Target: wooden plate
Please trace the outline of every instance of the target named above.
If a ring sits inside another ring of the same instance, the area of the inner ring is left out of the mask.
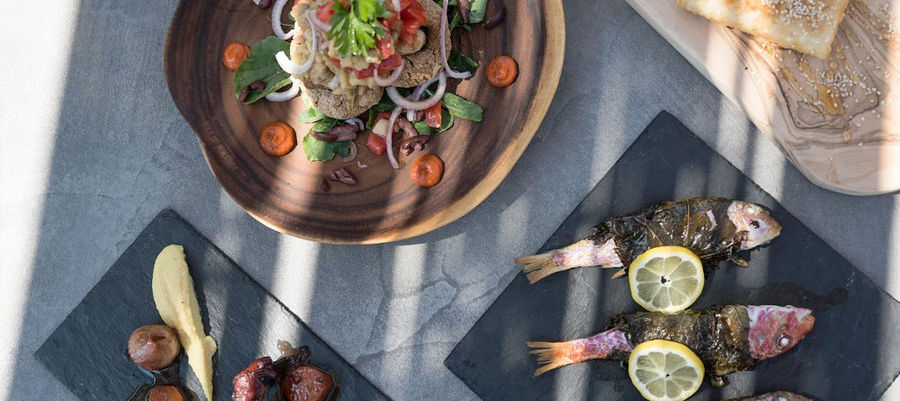
[[[197,134],[204,156],[220,184],[248,213],[275,230],[316,241],[336,243],[382,243],[424,234],[460,218],[484,200],[501,182],[524,151],[546,113],[559,82],[564,52],[565,28],[561,0],[530,0],[523,4],[508,1],[505,23],[489,31],[480,26],[467,33],[457,30],[453,45],[479,62],[480,67],[473,78],[459,83],[454,92],[484,107],[484,120],[480,123],[457,120],[455,126],[427,144],[426,151],[439,155],[446,162],[443,181],[433,188],[421,188],[410,182],[408,165],[423,152],[400,158],[401,170],[392,170],[385,156],[376,157],[365,148],[365,134],[358,138],[359,158],[368,168],[335,159],[327,163],[307,161],[300,147],[281,159],[264,154],[257,143],[263,125],[279,119],[292,125],[301,139],[310,127],[298,123],[298,115],[308,107],[298,98],[286,103],[258,102],[249,106],[238,102],[233,94],[233,73],[222,66],[221,54],[227,43],[240,42],[250,45],[272,34],[267,10],[260,10],[249,0],[181,0],[176,10],[167,35],[164,64],[168,88],[179,110]],[[514,56],[520,66],[517,81],[507,88],[493,88],[484,78],[484,68],[497,54]],[[320,181],[335,169],[346,166],[359,180],[355,187],[332,182],[330,192],[320,191]],[[488,15],[492,15],[499,0],[489,3]]]

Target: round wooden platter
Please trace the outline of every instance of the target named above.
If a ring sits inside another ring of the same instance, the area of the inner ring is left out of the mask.
[[[281,119],[294,127],[300,141],[310,127],[298,123],[298,115],[309,107],[298,98],[286,103],[273,103],[263,100],[251,105],[242,104],[234,96],[233,73],[222,66],[221,54],[227,43],[238,42],[250,45],[272,34],[269,20],[270,10],[259,10],[251,0],[180,0],[166,37],[164,66],[168,87],[178,108],[197,135],[205,157],[215,177],[235,201],[261,222],[280,232],[321,242],[338,243],[382,243],[421,235],[456,220],[477,206],[500,184],[527,147],[549,107],[559,81],[564,54],[565,33],[562,0],[530,0],[528,5],[508,1],[504,24],[488,31],[481,24],[469,32],[455,30],[453,45],[480,63],[473,78],[450,86],[458,95],[482,105],[485,114],[482,123],[457,120],[453,128],[428,142],[425,152],[438,154],[446,164],[443,180],[432,188],[420,188],[409,180],[409,164],[424,152],[400,157],[401,170],[392,170],[385,156],[376,157],[365,148],[366,134],[357,139],[359,160],[369,167],[359,168],[356,161],[345,163],[338,158],[328,162],[308,162],[300,146],[285,157],[266,156],[258,144],[258,134],[266,123]],[[509,88],[495,88],[486,82],[484,68],[495,56],[503,54],[513,56],[519,64],[519,77]],[[320,181],[340,166],[349,169],[359,182],[354,186],[331,182],[329,192],[320,190]],[[492,15],[500,0],[489,1],[487,15]]]

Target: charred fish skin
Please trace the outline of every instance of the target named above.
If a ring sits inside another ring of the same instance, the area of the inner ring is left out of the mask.
[[[666,314],[654,312],[641,312],[630,315],[617,315],[612,320],[614,327],[631,334],[631,341],[635,344],[656,339],[662,339],[682,343],[695,352],[704,364],[709,374],[715,376],[752,369],[758,363],[752,356],[750,348],[749,333],[750,327],[747,307],[739,304],[696,311],[690,310],[677,314]]]
[[[766,244],[780,234],[781,226],[763,207],[747,202],[722,198],[695,198],[676,201],[666,201],[636,212],[609,218],[597,225],[591,235],[571,245],[542,254],[518,258],[515,262],[524,265],[523,269],[532,283],[557,272],[579,267],[598,266],[606,268],[625,267],[639,255],[652,247],[674,245],[686,247],[698,255],[707,271],[727,259],[732,259],[740,265],[747,265],[737,257],[737,252]],[[624,275],[624,269],[614,276]]]
[[[813,401],[811,399],[801,395],[785,391],[778,391],[755,396],[729,399],[723,401]]]
[[[809,309],[790,306],[764,305],[754,306],[728,305],[701,310],[688,310],[672,314],[656,312],[644,312],[617,315],[611,318],[608,329],[591,337],[562,342],[528,342],[532,354],[537,355],[540,366],[535,372],[535,376],[556,368],[593,359],[626,360],[636,344],[652,340],[661,339],[682,343],[698,355],[711,378],[754,368],[760,361],[783,354],[797,345],[812,329],[815,320]]]

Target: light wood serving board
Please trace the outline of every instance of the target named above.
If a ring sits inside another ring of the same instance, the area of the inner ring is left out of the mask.
[[[800,171],[813,182],[827,189],[854,195],[872,195],[900,190],[900,0],[851,0],[828,59],[824,60],[781,48],[723,25],[717,24],[677,7],[674,0],[627,0],[629,4],[725,95],[740,106],[759,129],[773,139]]]

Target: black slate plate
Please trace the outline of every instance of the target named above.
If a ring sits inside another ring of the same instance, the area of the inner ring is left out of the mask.
[[[587,235],[594,224],[609,216],[629,212],[663,200],[705,196],[721,196],[746,200],[767,206],[784,227],[781,235],[770,246],[753,252],[748,270],[725,262],[707,281],[705,291],[694,307],[728,304],[790,304],[812,308],[817,319],[812,333],[792,351],[758,365],[755,371],[728,375],[729,385],[720,390],[705,384],[691,400],[716,400],[777,390],[791,390],[822,400],[873,400],[879,397],[900,372],[900,354],[895,350],[900,341],[900,303],[876,287],[873,283],[740,172],[667,113],[658,116],[538,252],[561,247]],[[569,366],[532,378],[537,363],[525,345],[528,340],[555,341],[586,337],[603,330],[612,314],[639,310],[631,299],[626,279],[611,280],[612,270],[584,268],[551,276],[531,286],[520,273],[446,359],[445,364],[484,400],[641,400],[628,379],[626,371],[615,361],[593,361]]]
[[[384,395],[293,314],[217,248],[173,211],[165,209],[151,222],[72,312],[36,352],[36,357],[81,400],[126,400],[139,385],[153,381],[127,358],[125,350],[130,332],[141,325],[161,323],[152,298],[151,279],[154,261],[160,250],[170,244],[180,244],[184,246],[204,319],[204,326],[218,342],[218,351],[215,356],[214,399],[222,401],[231,400],[233,376],[262,354],[278,357],[277,339],[289,340],[292,344],[309,346],[313,363],[333,373],[340,384],[340,400],[389,400]],[[183,353],[180,360],[181,374],[187,387],[203,399],[201,387],[187,365],[186,358]]]

